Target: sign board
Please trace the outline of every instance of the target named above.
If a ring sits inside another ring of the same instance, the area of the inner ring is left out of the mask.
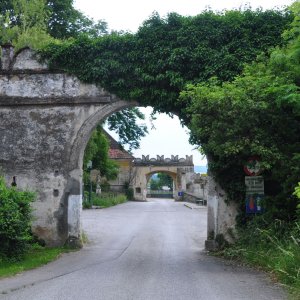
[[[255,176],[259,175],[262,171],[259,160],[259,158],[255,156],[250,158],[249,158],[247,162],[244,167],[244,169],[245,173],[249,176]]]
[[[264,180],[263,176],[245,176],[246,194],[259,193],[264,194]]]
[[[246,176],[245,178],[246,192],[246,213],[259,213],[263,212],[262,203],[262,201],[264,197],[264,180],[262,176]]]
[[[249,194],[251,195],[246,195],[246,212],[247,214],[256,213],[262,213],[263,211],[262,204],[262,200],[264,197],[264,195],[262,194]]]

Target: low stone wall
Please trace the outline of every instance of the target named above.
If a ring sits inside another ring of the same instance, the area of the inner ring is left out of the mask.
[[[203,198],[198,195],[192,194],[193,193],[183,192],[183,196],[182,199],[183,201],[197,204],[207,205],[207,200]]]

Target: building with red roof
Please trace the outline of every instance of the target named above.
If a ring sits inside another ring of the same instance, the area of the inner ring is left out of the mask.
[[[110,180],[109,182],[111,191],[122,192],[123,192],[126,183],[131,184],[132,180],[132,176],[133,164],[134,157],[128,152],[109,134],[105,131],[103,131],[107,138],[109,142],[110,147],[109,148],[109,153],[108,151],[109,158],[117,162],[119,166],[119,172],[118,177],[114,180]]]

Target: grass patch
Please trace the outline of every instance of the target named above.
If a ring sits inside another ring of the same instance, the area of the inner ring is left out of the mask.
[[[71,250],[63,247],[59,248],[46,248],[37,246],[39,247],[33,247],[24,255],[23,259],[16,261],[9,261],[0,259],[0,278],[11,276],[21,272],[39,267],[48,263],[58,258],[60,254],[70,251]]]
[[[81,235],[81,240],[84,245],[89,243],[89,240],[87,235],[85,231],[82,230]]]
[[[275,279],[287,287],[290,293],[290,299],[296,300],[300,300],[300,222],[288,223],[282,221],[276,220],[271,223],[263,223],[263,217],[259,217],[247,225],[248,228],[240,229],[239,233],[240,239],[234,244],[224,249],[220,254],[226,258],[238,260],[252,266],[259,267],[271,273]]]
[[[95,194],[97,193],[92,192],[91,198],[92,200],[92,204],[95,206],[99,206],[105,208],[117,205],[123,203],[127,201],[127,199],[126,195],[122,194],[110,193],[103,193],[100,195]],[[88,192],[85,192],[84,195],[83,207],[86,208],[91,208],[91,204],[88,199],[89,199],[89,197]]]

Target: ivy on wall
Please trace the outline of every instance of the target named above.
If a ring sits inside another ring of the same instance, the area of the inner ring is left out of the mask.
[[[165,19],[155,14],[141,26],[137,34],[123,33],[125,34],[113,33],[93,40],[84,34],[77,39],[51,44],[42,51],[43,57],[47,58],[51,68],[59,68],[76,75],[83,81],[98,84],[121,98],[129,100],[137,100],[143,105],[152,105],[157,111],[178,113],[181,118],[186,119],[182,111],[186,104],[178,101],[179,92],[184,88],[186,84],[205,81],[215,75],[222,81],[231,80],[242,71],[244,64],[255,59],[257,55],[275,45],[282,44],[281,34],[291,20],[291,14],[285,11],[266,11],[246,9],[219,13],[206,11],[194,17],[185,17],[172,13]]]

